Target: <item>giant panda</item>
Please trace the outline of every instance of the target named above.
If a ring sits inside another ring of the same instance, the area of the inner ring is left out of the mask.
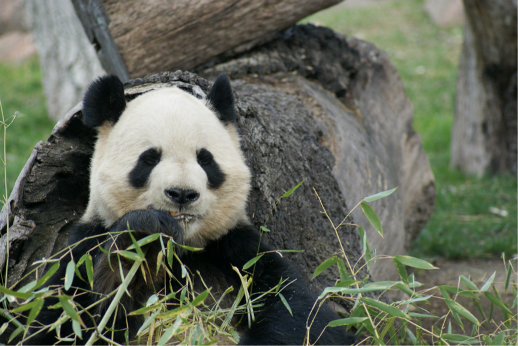
[[[90,251],[94,267],[93,293],[87,282],[76,275],[71,288],[64,293],[74,297],[76,304],[86,307],[119,286],[121,278],[118,268],[112,269],[106,249],[115,248],[123,249],[132,244],[127,232],[117,237],[111,235],[130,229],[136,239],[155,233],[161,233],[173,238],[176,243],[203,249],[194,253],[177,246],[176,253],[191,273],[199,273],[207,285],[222,289],[233,286],[236,293],[242,282],[232,267],[240,268],[260,252],[267,252],[256,264],[253,279],[253,292],[265,292],[277,286],[283,278],[292,282],[283,293],[291,308],[291,314],[276,294],[266,294],[262,306],[255,311],[255,321],[243,327],[240,344],[303,344],[306,334],[306,323],[317,298],[310,291],[299,271],[262,241],[259,233],[249,222],[246,210],[251,174],[245,162],[235,124],[236,116],[233,94],[228,77],[223,75],[216,80],[205,99],[199,99],[176,86],[149,91],[126,103],[123,85],[115,75],[102,77],[92,83],[84,96],[82,108],[83,123],[97,131],[97,138],[91,163],[89,203],[84,214],[69,236],[70,254],[62,259],[60,268],[50,279],[48,286],[63,285],[66,265],[72,257],[77,260]],[[160,246],[151,244],[146,255],[151,273],[156,273],[151,279],[135,278],[128,289],[131,296],[124,295],[111,334],[118,343],[125,343],[125,330],[129,330],[131,339],[144,320],[141,316],[126,316],[131,312],[141,307],[152,293],[164,287],[165,271],[156,272],[154,267]],[[355,339],[341,328],[324,328],[339,316],[329,307],[322,305],[310,329],[310,343],[329,344],[351,344]],[[52,323],[59,318],[62,309],[49,309],[57,302],[56,298],[47,298],[37,321],[33,323],[27,344],[53,344],[58,341],[55,331],[38,331],[38,325]],[[83,313],[82,318],[89,329],[98,323],[109,303],[99,304],[89,317]],[[181,289],[182,274],[179,262],[175,260],[170,271],[175,278],[167,278],[172,289]],[[73,335],[72,324],[68,322],[61,326],[60,336]],[[87,342],[89,334],[83,332],[83,340],[75,339],[76,343]],[[83,278],[87,278],[84,266],[80,270]],[[125,271],[130,264],[122,262]]]

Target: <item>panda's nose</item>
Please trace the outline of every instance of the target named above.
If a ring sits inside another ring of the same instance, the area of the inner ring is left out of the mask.
[[[187,190],[176,188],[172,188],[174,189],[169,189],[165,190],[165,195],[174,202],[175,202],[181,205],[185,205],[191,203],[195,201],[199,198],[200,194],[196,191],[192,190]]]

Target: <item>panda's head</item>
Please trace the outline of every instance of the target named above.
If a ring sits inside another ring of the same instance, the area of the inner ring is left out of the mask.
[[[153,209],[169,212],[177,219],[184,230],[185,243],[196,246],[203,246],[206,241],[220,237],[239,222],[247,220],[245,208],[249,190],[250,172],[244,160],[235,126],[235,112],[233,95],[228,78],[224,75],[217,79],[206,98],[201,100],[178,88],[173,87],[158,89],[145,93],[126,104],[122,82],[115,76],[102,77],[91,84],[83,100],[83,120],[86,125],[96,129],[98,136],[91,164],[90,197],[84,221],[101,220],[107,228],[130,210]]]

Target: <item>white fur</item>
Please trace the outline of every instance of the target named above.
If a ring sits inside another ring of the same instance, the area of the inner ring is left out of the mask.
[[[199,199],[187,206],[185,212],[196,216],[195,221],[184,225],[185,243],[194,246],[202,246],[209,240],[219,238],[239,222],[247,220],[245,206],[249,190],[250,173],[239,146],[239,140],[234,125],[223,125],[212,110],[206,104],[206,100],[200,100],[177,88],[166,88],[151,91],[138,97],[129,103],[118,121],[113,125],[107,122],[100,127],[91,167],[90,192],[90,201],[82,220],[89,221],[101,218],[107,228],[127,212],[133,210],[150,208],[167,211],[176,210],[173,204],[164,194],[165,189],[178,188],[195,190],[200,193]],[[136,189],[129,183],[129,174],[136,164],[140,154],[150,148],[161,148],[161,161],[153,170],[147,184],[142,188]],[[217,189],[209,189],[206,173],[197,162],[197,152],[203,148],[209,150],[226,176],[225,182]]]

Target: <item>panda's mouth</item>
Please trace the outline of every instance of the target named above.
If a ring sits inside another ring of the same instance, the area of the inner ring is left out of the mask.
[[[178,221],[182,221],[186,223],[187,223],[193,220],[194,218],[194,216],[189,214],[181,214],[180,212],[176,211],[169,211],[170,214]]]

